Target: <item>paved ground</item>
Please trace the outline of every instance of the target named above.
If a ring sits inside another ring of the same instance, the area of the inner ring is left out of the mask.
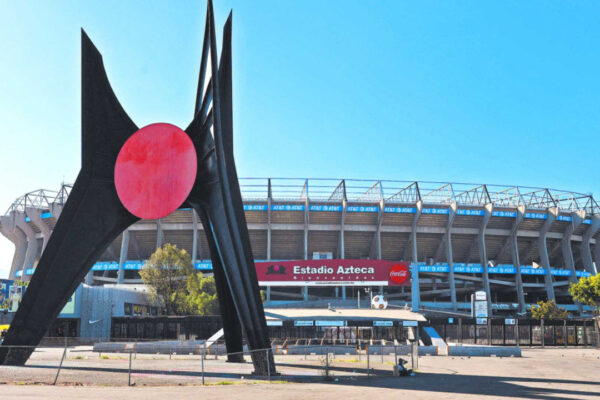
[[[391,358],[382,360],[377,356],[372,356],[370,362],[374,375],[366,376],[366,359],[359,360],[354,356],[339,356],[331,365],[332,380],[326,380],[323,371],[323,357],[312,356],[305,360],[303,356],[276,356],[278,370],[284,375],[269,383],[250,375],[253,367],[249,364],[232,364],[219,360],[205,360],[207,386],[201,386],[201,360],[193,356],[173,356],[172,360],[164,356],[138,356],[133,362],[134,370],[132,377],[136,385],[127,387],[128,358],[124,355],[110,354],[108,359],[99,359],[98,355],[88,352],[71,352],[60,375],[57,386],[46,385],[54,379],[61,352],[54,349],[45,349],[35,353],[27,367],[0,367],[0,399],[116,399],[141,400],[178,398],[275,399],[319,399],[323,398],[366,399],[408,398],[415,399],[506,399],[521,398],[544,399],[600,399],[600,349],[524,349],[522,358],[499,358],[423,357],[419,359],[419,373],[413,378],[396,378],[391,376]]]

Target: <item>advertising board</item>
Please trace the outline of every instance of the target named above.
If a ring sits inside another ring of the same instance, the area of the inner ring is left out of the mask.
[[[261,286],[350,286],[354,285],[365,286],[408,286],[410,282],[410,276],[409,263],[380,260],[320,259],[316,260],[277,261],[267,262],[255,262],[258,280]]]

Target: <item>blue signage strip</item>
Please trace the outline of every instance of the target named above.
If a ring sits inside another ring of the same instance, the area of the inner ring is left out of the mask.
[[[513,211],[492,211],[492,216],[495,217],[503,217],[516,218],[517,214],[517,212]]]
[[[591,273],[590,273],[586,271],[576,271],[576,276],[579,277],[587,277],[591,276]]]
[[[449,214],[449,209],[431,208],[426,208],[422,209],[422,214]]]
[[[456,215],[471,216],[484,216],[485,212],[484,210],[479,210],[463,209],[459,209],[456,211]]]
[[[570,276],[572,275],[572,271],[571,270],[563,269],[551,269],[551,275],[558,276]]]
[[[416,208],[414,207],[390,207],[386,206],[385,208],[384,206],[384,212],[387,213],[401,213],[412,214],[416,213]]]
[[[483,273],[483,267],[480,265],[464,265],[466,266],[460,265],[454,265],[452,269],[456,272],[463,273]]]
[[[341,212],[343,207],[340,205],[309,205],[309,211],[322,212]]]
[[[332,326],[346,326],[346,321],[344,320],[316,320],[315,322],[315,326],[325,326],[323,327]]]
[[[305,211],[305,205],[301,204],[277,204],[275,205],[271,205],[271,210],[274,211]]]
[[[499,266],[489,267],[488,269],[488,273],[503,274],[516,274],[516,270],[517,271],[515,267],[511,265],[497,265]]]
[[[583,224],[592,224],[592,220],[588,219],[585,219],[583,222]]]
[[[541,268],[525,267],[521,266],[520,269],[520,273],[523,275],[544,275],[546,274],[546,270],[545,268]]]
[[[375,213],[379,212],[379,207],[377,206],[347,206],[346,211],[349,212],[375,212]]]
[[[418,267],[419,272],[437,272],[448,273],[450,268],[446,265],[431,265],[433,266],[427,265],[419,265],[419,269]]]
[[[373,326],[376,327],[392,327],[393,325],[393,321],[373,321]]]
[[[245,211],[266,211],[268,210],[268,206],[263,204],[245,204],[244,203],[243,208]]]
[[[267,320],[266,323],[267,326],[283,326],[283,321],[279,320]]]
[[[314,326],[314,321],[310,320],[296,320],[298,321],[294,321],[294,326],[304,327],[311,326],[311,327]]]
[[[547,214],[543,213],[536,213],[529,212],[525,213],[525,218],[532,219],[540,219],[544,220],[548,218]]]
[[[558,215],[557,218],[558,222],[559,221],[571,222],[572,221],[572,217],[567,215]]]

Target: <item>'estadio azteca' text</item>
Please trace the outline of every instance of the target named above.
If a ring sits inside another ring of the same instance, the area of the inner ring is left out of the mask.
[[[293,274],[334,274],[334,268],[330,267],[323,266],[319,267],[307,267],[293,266]],[[337,269],[336,274],[372,274],[375,272],[373,267],[360,267],[348,266],[350,267],[339,266]]]

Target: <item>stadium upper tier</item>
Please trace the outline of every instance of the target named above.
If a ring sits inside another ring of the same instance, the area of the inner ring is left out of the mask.
[[[380,259],[406,261],[423,265],[419,268],[421,296],[425,301],[467,301],[467,294],[478,288],[486,290],[494,300],[523,304],[547,297],[568,302],[567,284],[581,276],[595,273],[600,260],[600,208],[591,195],[549,189],[510,186],[420,182],[309,179],[242,178],[240,183],[253,253],[256,260],[295,260],[312,258],[314,253],[325,253],[340,259]],[[160,220],[142,220],[131,226],[110,245],[98,261],[119,265],[125,282],[140,281],[133,260],[146,260],[159,245],[169,242],[186,249],[197,262],[210,259],[207,243],[197,216],[191,209],[181,209]],[[16,245],[11,271],[11,278],[17,276],[17,271],[26,276],[32,273],[50,235],[70,191],[70,185],[63,185],[59,191],[40,190],[28,193],[15,201],[0,221],[0,231]],[[117,282],[117,270],[94,271],[93,282]],[[531,265],[540,267],[533,272]]]

